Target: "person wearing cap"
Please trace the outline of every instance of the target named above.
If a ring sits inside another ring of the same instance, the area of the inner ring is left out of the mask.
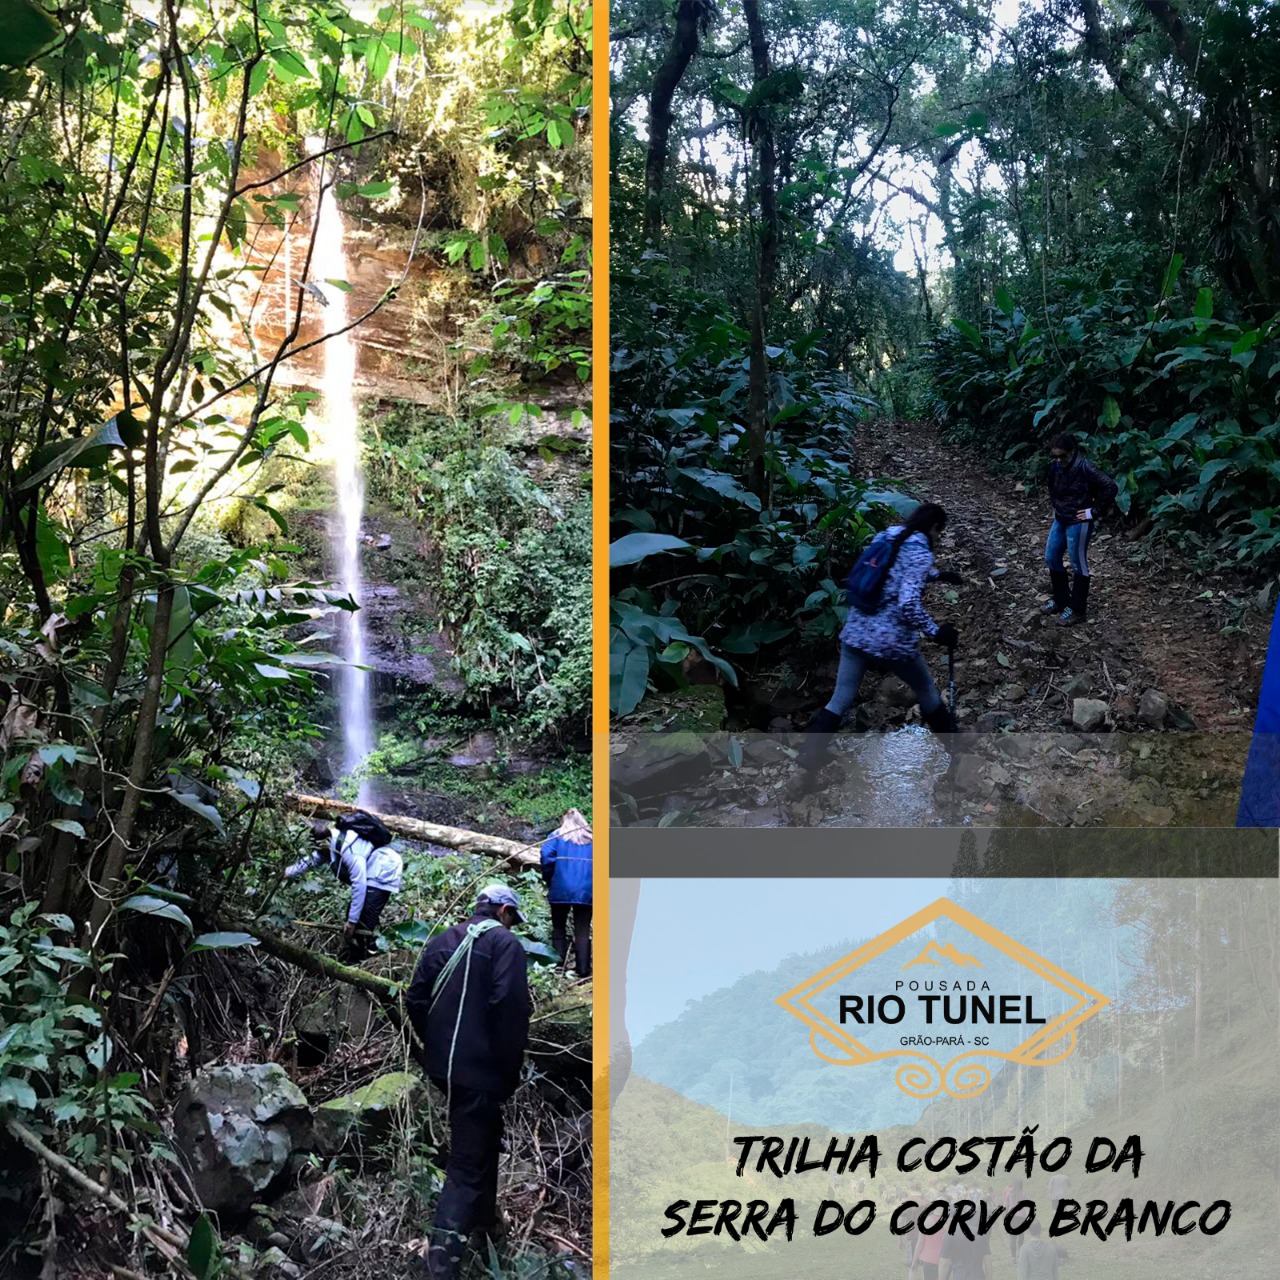
[[[472,916],[437,935],[422,951],[406,996],[408,1015],[423,1048],[423,1064],[430,1079],[447,1096],[450,1137],[444,1184],[438,1201],[424,1270],[435,1280],[455,1280],[460,1271],[464,1246],[474,1231],[493,1241],[499,1233],[497,1186],[503,1104],[518,1087],[528,1036],[531,1008],[524,948],[510,929],[524,920],[516,894],[506,885],[492,884],[480,891]]]

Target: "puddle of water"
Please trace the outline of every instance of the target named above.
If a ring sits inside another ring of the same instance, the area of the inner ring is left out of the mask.
[[[934,785],[946,772],[951,758],[937,737],[921,726],[910,726],[893,732],[840,735],[833,750],[841,780],[822,793],[822,805],[832,811],[816,825],[835,826],[909,827],[938,825],[945,820],[934,797]]]

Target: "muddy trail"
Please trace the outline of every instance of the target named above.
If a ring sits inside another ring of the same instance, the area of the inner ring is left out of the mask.
[[[868,477],[920,500],[940,501],[951,517],[936,549],[937,566],[963,574],[963,585],[927,587],[924,602],[934,618],[955,623],[962,637],[955,661],[956,710],[962,733],[946,744],[923,728],[912,693],[893,677],[868,673],[856,709],[832,743],[826,767],[806,779],[795,767],[805,724],[834,687],[835,653],[804,670],[796,663],[749,672],[739,691],[697,688],[649,708],[614,736],[614,816],[621,825],[820,826],[1016,825],[1233,826],[1270,621],[1253,603],[1257,590],[1227,572],[1209,576],[1151,537],[1134,537],[1115,515],[1098,526],[1089,550],[1093,583],[1087,624],[1066,628],[1041,611],[1049,586],[1043,552],[1050,521],[1047,498],[1008,475],[992,474],[978,457],[942,443],[930,424],[878,421],[861,447]],[[926,643],[923,649],[945,697],[948,677],[944,652]]]

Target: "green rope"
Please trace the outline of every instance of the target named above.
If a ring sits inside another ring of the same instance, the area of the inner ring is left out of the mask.
[[[445,964],[434,985],[429,1013],[433,1011],[441,997],[447,984],[459,966],[465,960],[462,989],[459,999],[458,1010],[452,1035],[446,1075],[447,1104],[451,1104],[452,1068],[469,981],[472,951],[474,943],[483,933],[500,926],[500,921],[490,918],[467,926],[466,934]]]

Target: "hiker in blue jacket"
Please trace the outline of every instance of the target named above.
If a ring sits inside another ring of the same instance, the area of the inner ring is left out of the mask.
[[[953,623],[936,623],[922,604],[922,590],[929,581],[960,583],[960,575],[935,569],[933,546],[948,520],[945,510],[935,503],[923,503],[901,524],[884,531],[867,547],[850,577],[850,595],[863,567],[878,557],[882,581],[872,599],[851,604],[840,638],[840,657],[835,690],[827,704],[816,714],[805,731],[810,735],[800,753],[800,766],[807,771],[819,767],[831,737],[853,706],[868,665],[882,666],[906,683],[916,695],[924,722],[936,734],[953,734],[957,728],[954,716],[945,704],[918,646],[920,634],[947,649],[956,648],[960,636]]]
[[[591,972],[592,871],[593,836],[584,816],[575,808],[565,814],[560,827],[543,843],[541,851],[541,871],[547,890],[551,913],[553,945],[563,964],[568,956],[568,922],[572,913],[575,966],[578,979],[586,979]]]
[[[1059,625],[1070,626],[1086,621],[1091,574],[1088,559],[1088,549],[1094,521],[1104,515],[1114,502],[1118,491],[1116,482],[1087,460],[1073,435],[1059,434],[1050,443],[1051,460],[1046,479],[1054,517],[1046,543],[1045,558],[1052,585],[1052,596],[1043,606],[1044,613],[1059,614]],[[1070,577],[1064,564],[1064,556],[1069,562],[1075,578]]]
[[[1246,763],[1237,818],[1237,827],[1280,827],[1280,607],[1274,615],[1263,672],[1252,738]]]

